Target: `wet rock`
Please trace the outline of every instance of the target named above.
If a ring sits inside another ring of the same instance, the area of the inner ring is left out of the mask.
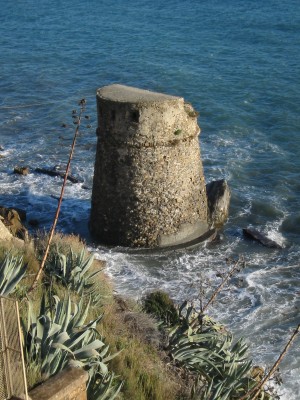
[[[27,167],[17,167],[19,166],[15,167],[13,172],[16,174],[23,175],[25,176],[29,174],[29,168]]]
[[[25,222],[27,218],[27,215],[25,210],[20,208],[15,207],[14,210],[16,210],[19,215],[20,218],[22,222]]]
[[[213,232],[212,236],[208,238],[208,240],[206,241],[208,245],[213,246],[213,245],[217,245],[221,243],[223,239],[223,236],[216,228]]]
[[[210,225],[217,227],[222,227],[228,218],[231,193],[228,184],[226,180],[222,179],[223,180],[213,181],[206,185],[207,198],[208,202],[208,221]]]
[[[12,208],[8,208],[0,206],[0,216],[2,217],[2,221],[3,223],[13,236],[23,240],[27,240],[28,238],[28,232],[27,230],[22,223],[21,218],[17,210]]]
[[[93,189],[85,185],[82,185],[82,189],[86,190],[90,190]]]
[[[37,227],[39,225],[39,221],[36,219],[30,219],[28,222],[28,224],[32,226],[33,227]]]
[[[58,169],[35,168],[35,172],[48,175],[50,176],[54,176],[54,177],[58,176],[62,178],[66,177],[65,176],[65,173],[57,170]],[[83,181],[83,180],[73,177],[75,176],[69,175],[68,174],[67,180],[71,181],[73,183],[82,183]]]
[[[244,236],[251,239],[255,240],[259,242],[263,245],[269,248],[271,248],[282,249],[283,247],[278,243],[270,239],[265,235],[259,231],[255,229],[250,227],[251,228],[244,228],[243,231]]]

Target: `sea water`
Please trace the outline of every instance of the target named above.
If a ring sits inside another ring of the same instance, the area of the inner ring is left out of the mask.
[[[84,181],[77,184],[68,183],[58,225],[60,231],[79,233],[85,237],[96,256],[107,260],[109,272],[119,292],[139,298],[147,291],[160,288],[167,291],[177,302],[198,297],[203,282],[215,286],[220,282],[219,273],[228,270],[226,259],[244,257],[246,267],[236,276],[208,312],[227,325],[237,338],[243,336],[247,340],[254,363],[267,367],[275,361],[293,330],[299,324],[300,274],[299,258],[300,252],[300,182],[299,177],[300,157],[300,50],[300,2],[296,0],[281,1],[277,0],[227,0],[171,0],[165,1],[123,0],[69,0],[17,1],[11,2],[0,0],[0,146],[0,205],[25,208],[28,219],[38,219],[40,228],[50,229],[61,187],[61,179],[32,173],[26,177],[12,174],[13,167],[28,165],[32,171],[36,168],[65,167],[75,127],[71,117],[79,99],[86,98],[89,118],[83,121],[72,164],[72,174]],[[230,217],[222,233],[222,242],[213,246],[205,244],[188,250],[154,252],[150,254],[130,253],[126,249],[98,246],[90,241],[87,225],[89,214],[96,141],[96,116],[95,93],[97,88],[112,83],[120,83],[183,97],[200,112],[199,122],[201,129],[200,142],[206,180],[227,179],[232,191]],[[300,343],[298,338],[281,365],[283,385],[279,390],[285,400],[300,400]],[[250,226],[258,229],[282,245],[284,250],[268,249],[243,238],[242,228]]]

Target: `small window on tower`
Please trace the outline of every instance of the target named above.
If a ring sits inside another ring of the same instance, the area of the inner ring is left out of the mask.
[[[131,117],[132,122],[138,123],[139,121],[139,112],[138,110],[134,110],[133,112],[132,110]]]

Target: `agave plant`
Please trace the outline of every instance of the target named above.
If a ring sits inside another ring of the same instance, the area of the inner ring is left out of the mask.
[[[104,379],[101,375],[99,380],[99,374],[94,374],[92,378],[88,387],[88,399],[97,400],[112,400],[116,398],[120,391],[124,383],[118,384],[115,383],[115,375],[112,373],[108,373]]]
[[[70,296],[61,301],[57,296],[54,296],[54,310],[52,315],[50,308],[45,306],[45,299],[42,300],[38,316],[34,312],[31,304],[29,301],[28,314],[28,321],[26,326],[22,321],[24,336],[24,352],[27,365],[40,367],[43,379],[45,379],[55,374],[68,365],[72,365],[77,367],[81,367],[88,371],[89,377],[88,385],[91,392],[95,391],[95,399],[99,400],[110,399],[120,390],[120,386],[114,386],[107,364],[117,354],[111,355],[108,353],[109,349],[105,344],[96,328],[96,326],[102,317],[102,315],[86,324],[85,322],[88,313],[89,305],[84,304],[83,299],[77,304],[71,303]],[[98,397],[97,384],[103,389],[103,396]],[[104,397],[105,391],[110,393],[111,397]]]
[[[20,281],[24,276],[28,265],[23,263],[23,257],[14,256],[8,253],[0,264],[0,295],[5,296],[9,295],[13,292]]]
[[[222,325],[217,323],[212,319],[199,313],[190,302],[185,302],[178,310],[179,318],[179,322],[176,326],[169,330],[169,342],[168,349],[172,358],[179,364],[203,377],[200,387],[198,389],[198,397],[193,397],[201,400],[228,400],[239,399],[252,389],[257,385],[257,381],[251,377],[252,361],[248,360],[246,355],[248,348],[242,339],[233,344],[233,339],[231,334]],[[272,397],[263,391],[258,399],[272,399]]]
[[[196,309],[191,302],[184,302],[181,306],[176,308],[177,318],[169,318],[170,306],[173,310],[172,301],[154,293],[147,296],[144,302],[144,310],[153,313],[160,319],[161,325],[168,333],[169,340],[166,349],[171,357],[177,365],[192,372],[195,380],[191,393],[192,400],[232,400],[236,399],[251,400],[251,390],[257,385],[257,381],[251,376],[252,362],[246,358],[248,347],[242,339],[234,344],[232,335],[223,326]],[[272,400],[272,396],[262,390],[257,399]]]
[[[79,294],[93,294],[94,278],[102,271],[98,269],[94,272],[90,272],[93,263],[94,257],[93,255],[86,256],[86,253],[84,249],[78,254],[74,252],[71,248],[69,252],[66,256],[57,250],[56,255],[53,262],[49,263],[47,267],[48,272],[55,275],[63,284],[71,290],[75,291]]]

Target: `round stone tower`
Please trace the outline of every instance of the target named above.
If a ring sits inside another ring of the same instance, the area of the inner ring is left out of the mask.
[[[182,98],[115,84],[101,88],[97,92],[98,130],[97,130],[98,140],[94,176],[90,222],[90,229],[95,238],[105,244],[139,247],[165,247],[185,243],[199,238],[208,230],[207,217],[207,198],[198,138],[200,130],[197,124],[197,114],[191,105]]]

